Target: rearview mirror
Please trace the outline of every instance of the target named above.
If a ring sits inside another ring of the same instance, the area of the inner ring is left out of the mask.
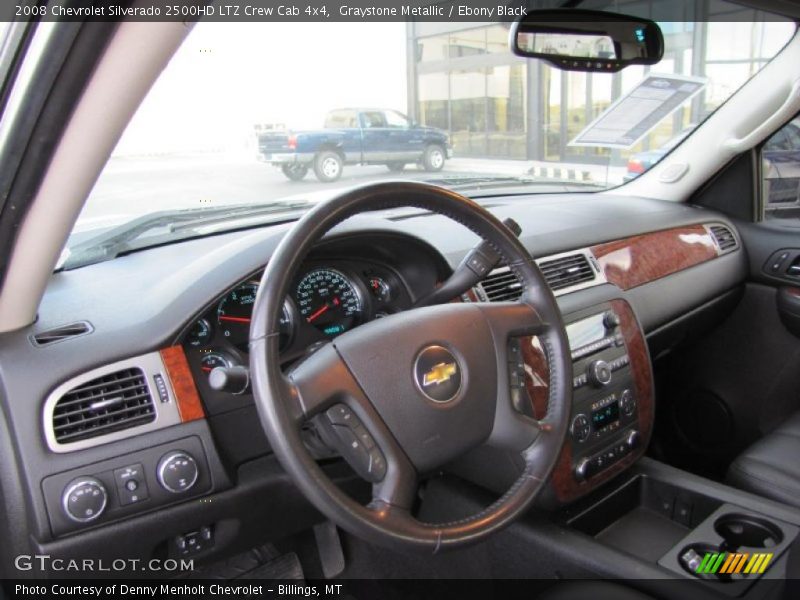
[[[653,21],[613,13],[575,9],[534,10],[514,23],[510,32],[510,44],[512,52],[518,56],[543,59],[559,69],[598,72],[616,72],[629,65],[651,65],[660,61],[664,51],[664,41],[660,27]]]

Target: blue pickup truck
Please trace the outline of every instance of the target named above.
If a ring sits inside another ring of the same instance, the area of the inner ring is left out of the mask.
[[[390,170],[400,172],[408,163],[416,163],[428,171],[439,171],[453,154],[447,134],[441,130],[416,124],[398,111],[383,109],[344,108],[328,112],[323,129],[306,131],[265,131],[258,134],[259,151],[264,160],[280,168],[289,179],[299,182],[312,169],[321,182],[333,182],[341,177],[344,165],[386,165]]]

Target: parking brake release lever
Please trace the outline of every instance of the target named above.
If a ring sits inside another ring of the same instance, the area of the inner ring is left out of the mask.
[[[483,240],[469,252],[447,280],[430,294],[423,297],[414,304],[414,308],[432,305],[447,302],[471,289],[485,277],[500,263],[501,257],[488,242]],[[510,218],[506,218],[502,223],[518,238],[522,230],[517,222]]]

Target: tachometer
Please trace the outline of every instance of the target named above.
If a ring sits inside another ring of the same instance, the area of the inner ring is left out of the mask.
[[[241,285],[229,293],[218,305],[217,316],[220,331],[233,345],[240,346],[247,344],[249,337],[249,331],[253,307],[258,289],[258,284],[249,282]]]
[[[350,329],[358,323],[363,311],[363,300],[354,283],[338,270],[321,268],[311,271],[305,275],[299,283],[295,294],[299,311],[303,319],[314,326],[326,336],[334,337]]]
[[[246,350],[248,339],[253,307],[258,289],[258,284],[254,282],[247,282],[237,287],[221,300],[217,309],[217,317],[220,333],[234,345]],[[292,317],[292,312],[288,298],[284,304],[280,322],[280,348],[284,349],[291,341],[293,336],[295,323]]]

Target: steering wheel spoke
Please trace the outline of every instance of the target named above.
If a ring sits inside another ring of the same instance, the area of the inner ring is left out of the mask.
[[[346,403],[350,405],[364,401],[363,394],[348,368],[332,344],[326,344],[290,370],[284,378],[290,392],[292,402],[290,407],[293,417],[299,423],[309,420],[329,409],[337,403]]]

